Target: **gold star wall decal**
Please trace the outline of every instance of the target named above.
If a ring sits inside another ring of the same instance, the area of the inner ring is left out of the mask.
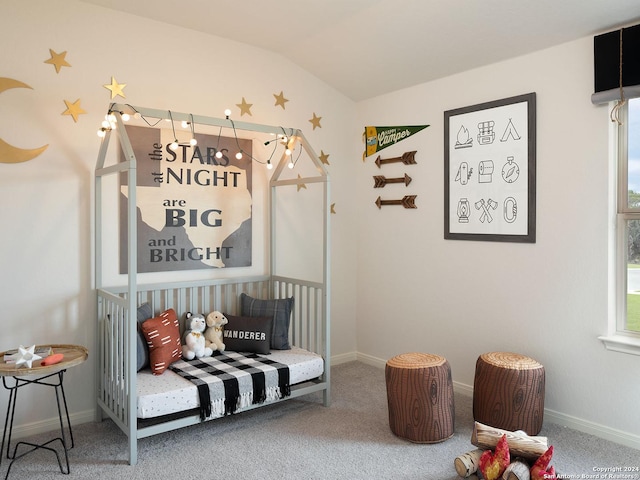
[[[299,192],[302,188],[307,189],[307,188],[306,184],[302,183],[297,185],[297,191]],[[298,179],[300,179],[302,178],[300,174],[298,174]]]
[[[321,154],[319,156],[320,161],[324,164],[329,165],[329,161],[328,160],[329,154],[324,153],[322,149],[321,152]]]
[[[63,66],[70,67],[72,66],[66,61],[65,57],[68,52],[64,51],[58,54],[53,49],[49,49],[51,57],[43,62],[52,65],[56,68],[55,69],[58,74]]]
[[[330,213],[332,214],[336,214],[335,207],[335,203],[332,203],[330,209]]]
[[[281,106],[284,110],[285,108],[285,103],[289,101],[289,100],[284,97],[283,91],[281,91],[279,95],[273,94],[276,100],[275,105],[276,106]]]
[[[119,84],[116,80],[112,75],[111,80],[111,84],[107,84],[103,85],[105,88],[111,91],[111,98],[112,100],[115,96],[119,95],[124,98],[126,98],[124,93],[123,90],[126,86],[126,84]]]
[[[87,112],[83,110],[80,106],[80,99],[77,99],[74,103],[64,99],[65,105],[66,103],[67,109],[61,115],[71,115],[75,123],[78,121],[78,116],[81,114],[86,114]]]
[[[322,128],[320,124],[321,117],[316,116],[316,115],[315,111],[313,114],[313,118],[308,121],[311,122],[313,126],[313,130],[315,130],[316,126],[318,128]]]
[[[251,116],[252,114],[250,110],[253,104],[251,104],[247,103],[244,97],[242,97],[242,103],[236,105],[240,110],[240,114],[241,116],[245,114],[245,113]]]

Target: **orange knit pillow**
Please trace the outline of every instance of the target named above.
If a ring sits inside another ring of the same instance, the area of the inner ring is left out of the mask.
[[[178,319],[176,313],[173,309],[168,309],[156,317],[143,322],[141,328],[149,348],[150,365],[153,375],[161,375],[168,367],[172,363],[180,359],[182,354]]]

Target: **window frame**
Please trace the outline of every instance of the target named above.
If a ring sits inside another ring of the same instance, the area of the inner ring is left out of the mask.
[[[612,187],[615,194],[613,209],[614,220],[613,249],[612,261],[613,265],[613,273],[610,277],[612,285],[613,293],[610,297],[615,307],[609,309],[609,316],[608,335],[599,337],[608,350],[631,354],[640,355],[640,333],[626,329],[627,293],[627,271],[628,249],[627,220],[640,220],[640,208],[630,208],[628,204],[628,102],[618,111],[621,124],[612,121],[609,133],[611,162],[614,167],[612,171],[615,181]],[[610,108],[615,107],[615,102],[611,102]]]

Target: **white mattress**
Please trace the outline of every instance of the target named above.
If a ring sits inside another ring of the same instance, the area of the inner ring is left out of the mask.
[[[144,370],[137,373],[137,418],[147,419],[200,407],[197,388],[193,383],[169,370],[158,376],[154,376],[150,370]],[[264,355],[269,359],[287,365],[290,371],[290,386],[299,383],[317,378],[323,374],[324,368],[324,362],[321,356],[312,352],[293,346],[291,350],[272,350],[270,355]],[[243,410],[242,405],[237,411]],[[265,403],[270,402],[269,397]]]

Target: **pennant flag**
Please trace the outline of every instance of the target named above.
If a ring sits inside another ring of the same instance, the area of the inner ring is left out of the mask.
[[[416,126],[366,126],[364,134],[366,145],[366,149],[363,155],[363,159],[387,147],[407,138],[412,135],[430,126],[428,125],[420,125]]]

